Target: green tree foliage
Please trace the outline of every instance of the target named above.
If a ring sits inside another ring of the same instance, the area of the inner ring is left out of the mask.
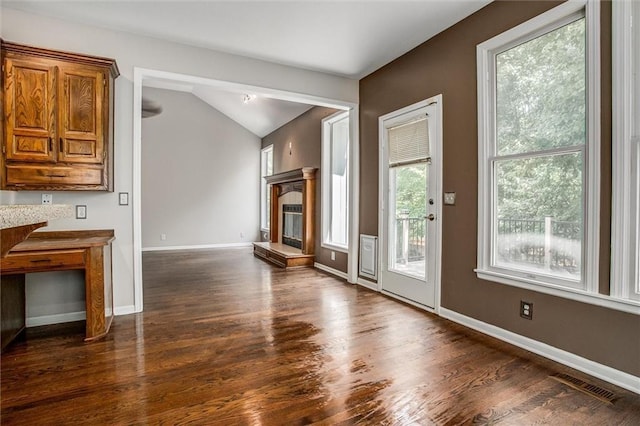
[[[423,218],[426,213],[427,170],[427,163],[419,163],[408,166],[403,166],[394,168],[396,181],[396,217],[402,213],[408,213],[409,217],[414,218]]]
[[[586,140],[586,111],[585,24],[583,18],[532,40],[521,44],[497,55],[496,60],[497,85],[496,90],[496,124],[498,156],[514,154],[524,154],[564,147],[583,146]],[[583,152],[579,151],[575,153],[522,159],[497,159],[496,166],[498,216],[502,218],[537,219],[552,216],[557,220],[582,221]]]

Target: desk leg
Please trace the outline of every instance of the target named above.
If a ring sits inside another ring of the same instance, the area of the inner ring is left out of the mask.
[[[89,341],[106,335],[109,329],[113,317],[112,314],[107,318],[106,314],[105,297],[105,283],[103,247],[92,247],[87,250],[86,257],[85,276],[86,298],[86,332],[85,341]]]
[[[25,274],[19,274],[15,275],[6,275],[1,277],[0,288],[0,314],[1,318],[0,325],[0,340],[1,350],[4,350],[25,328],[26,313],[25,302]]]

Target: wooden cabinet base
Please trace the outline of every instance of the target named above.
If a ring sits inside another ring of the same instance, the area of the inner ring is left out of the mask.
[[[315,257],[311,255],[302,254],[299,250],[282,244],[263,242],[254,243],[254,255],[271,263],[282,268],[287,268],[313,266]]]
[[[12,310],[21,303],[22,328],[24,328],[25,315],[24,304],[24,274],[35,272],[47,272],[67,270],[84,270],[85,284],[86,329],[85,341],[91,341],[103,337],[108,333],[114,316],[112,282],[111,243],[115,238],[113,230],[85,230],[83,231],[56,231],[32,233],[27,239],[13,247],[6,256],[0,259],[0,273],[2,277],[2,345],[5,346],[5,299],[12,308],[7,310],[12,319],[7,321],[7,343],[10,342],[10,336],[15,334],[13,330],[20,328],[16,325],[9,326],[18,316],[18,311]],[[15,277],[22,277],[21,302],[18,301],[18,289],[14,289],[12,283]],[[9,297],[13,300],[8,302]]]
[[[0,286],[0,313],[1,319],[0,328],[1,332],[0,339],[1,351],[25,330],[25,318],[26,314],[25,305],[25,274],[17,274],[19,275],[2,276]]]

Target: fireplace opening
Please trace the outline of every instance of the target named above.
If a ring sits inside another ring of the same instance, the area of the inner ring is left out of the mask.
[[[283,204],[282,207],[283,216],[282,239],[282,243],[299,249],[302,249],[302,211],[303,207],[302,204]]]

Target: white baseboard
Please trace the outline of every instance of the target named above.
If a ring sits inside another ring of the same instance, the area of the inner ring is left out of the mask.
[[[55,324],[78,321],[86,319],[86,311],[80,311],[78,312],[74,312],[34,317],[30,317],[26,318],[26,327],[34,327],[46,325]]]
[[[378,284],[367,280],[360,277],[358,277],[356,284],[360,285],[374,291],[378,292]]]
[[[314,267],[321,270],[343,279],[348,280],[348,274],[346,273],[319,263],[315,262]]]
[[[229,243],[213,244],[197,245],[175,246],[149,247],[142,248],[142,252],[161,251],[186,250],[206,249],[215,248],[230,248],[249,247],[253,246],[251,242],[243,242],[239,243]]]
[[[114,310],[114,315],[116,316],[127,315],[135,313],[135,306],[133,305],[128,305],[126,306],[115,307]]]
[[[40,316],[26,318],[26,327],[33,327],[71,322],[77,321],[86,320],[86,311],[79,311],[77,312],[73,312]],[[135,313],[135,308],[133,304],[128,306],[116,307],[113,314],[117,316]]]
[[[475,319],[445,308],[440,307],[440,316],[480,332],[491,336],[575,369],[631,391],[640,394],[640,377],[635,376],[579,356],[569,352],[495,326]]]

